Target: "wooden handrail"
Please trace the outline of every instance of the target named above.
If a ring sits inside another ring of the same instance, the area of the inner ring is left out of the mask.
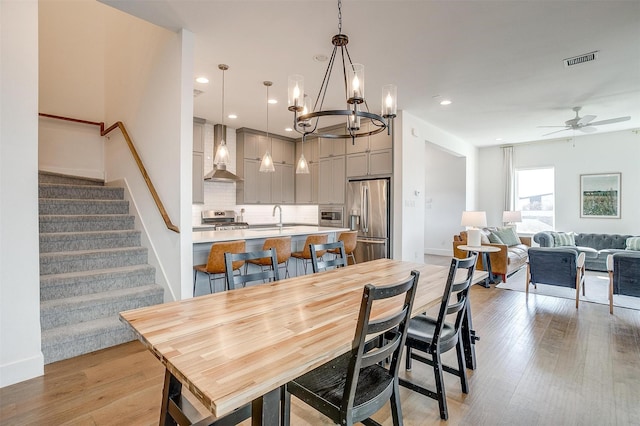
[[[178,227],[172,223],[164,206],[155,188],[129,135],[123,123],[119,121],[110,126],[105,130],[104,122],[95,122],[54,115],[49,114],[39,113],[39,116],[67,121],[99,126],[101,136],[105,136],[113,130],[119,128],[123,135],[133,157],[142,175],[167,228],[177,233],[180,232]]]

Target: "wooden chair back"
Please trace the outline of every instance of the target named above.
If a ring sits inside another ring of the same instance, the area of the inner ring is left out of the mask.
[[[261,280],[266,281],[270,280],[275,281],[279,281],[279,276],[277,258],[277,254],[275,249],[243,253],[225,253],[224,256],[226,268],[225,273],[229,290],[234,290],[240,286],[244,287],[247,283]],[[254,273],[246,273],[243,275],[235,275],[233,272],[233,263],[238,262],[245,263],[243,262],[254,259],[261,259],[266,258],[271,259],[271,268],[262,270]]]

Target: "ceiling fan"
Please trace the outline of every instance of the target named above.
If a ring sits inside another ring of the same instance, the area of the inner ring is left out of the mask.
[[[554,131],[543,135],[545,136],[560,132],[567,130],[578,130],[585,133],[592,133],[598,130],[593,126],[616,123],[629,120],[631,116],[619,117],[605,120],[593,121],[596,117],[595,115],[586,115],[580,118],[579,112],[582,108],[578,106],[573,108],[573,110],[576,114],[575,118],[570,119],[566,121],[564,126],[537,126],[541,128],[558,127],[563,127],[563,129]]]

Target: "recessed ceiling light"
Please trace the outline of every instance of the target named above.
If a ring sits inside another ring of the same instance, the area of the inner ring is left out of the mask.
[[[204,84],[209,83],[209,82],[208,78],[204,77],[198,77],[197,79],[196,77],[196,82]]]
[[[275,99],[269,99],[268,102],[270,104],[276,104],[279,102]]]
[[[440,105],[447,106],[445,105],[449,105],[453,102],[450,100],[445,99],[445,100],[440,101]]]
[[[228,117],[230,119],[236,119],[237,117],[237,115],[235,114],[229,114]]]
[[[499,137],[494,140],[498,141],[502,141],[504,139],[500,137]]]
[[[284,129],[286,132],[292,132],[293,130],[292,128],[288,127]]]
[[[324,62],[328,60],[328,58],[326,55],[322,54],[317,54],[313,56],[314,61],[319,62]]]

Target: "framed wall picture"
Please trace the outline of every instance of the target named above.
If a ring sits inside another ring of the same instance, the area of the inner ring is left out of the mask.
[[[580,216],[586,218],[620,218],[621,194],[621,173],[608,173],[604,174],[585,174],[580,176],[581,181],[580,190]]]

